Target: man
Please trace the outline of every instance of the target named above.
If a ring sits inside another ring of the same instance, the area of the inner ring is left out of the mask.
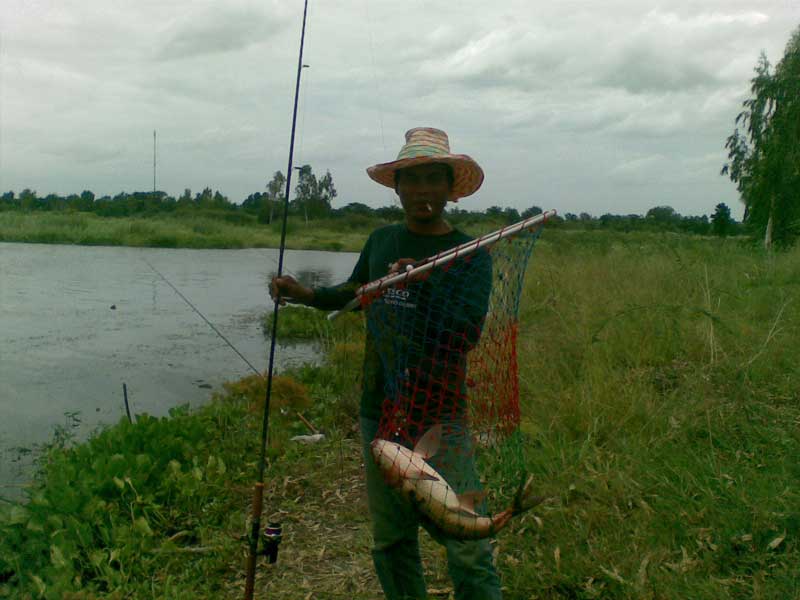
[[[472,239],[450,226],[442,216],[447,203],[472,194],[481,186],[484,176],[481,167],[469,156],[451,154],[446,133],[433,128],[417,128],[406,132],[406,141],[396,160],[366,169],[372,180],[396,190],[405,213],[405,223],[381,228],[371,234],[348,281],[337,287],[311,289],[286,276],[272,280],[271,291],[274,297],[328,310],[340,309],[354,297],[357,287]],[[386,417],[383,407],[401,395],[397,374],[379,361],[374,332],[375,316],[369,316],[360,420],[364,450],[369,508],[373,524],[373,559],[384,593],[389,600],[421,600],[427,598],[418,544],[418,528],[422,524],[436,541],[446,546],[449,572],[453,581],[457,600],[495,600],[501,598],[499,579],[493,565],[491,547],[487,541],[460,541],[449,538],[388,486],[370,454],[370,445]],[[415,390],[442,395],[463,403],[466,354],[478,339],[491,285],[491,261],[485,253],[479,253],[469,269],[453,269],[451,274],[434,273],[429,280],[406,288],[412,296],[382,299],[382,311],[391,310],[393,319],[403,319],[421,309],[439,316],[413,320],[412,332],[404,332],[416,349],[404,358],[417,375]],[[431,461],[459,494],[480,488],[465,429],[450,427],[450,449],[461,450]],[[427,414],[419,417],[414,437],[443,416]],[[462,374],[444,384],[440,383],[448,372]],[[456,406],[455,421],[464,418],[462,406]],[[456,291],[468,287],[474,291],[468,294]],[[426,385],[420,386],[421,377],[427,378]],[[454,295],[467,300],[458,303]],[[448,356],[440,357],[446,347]]]

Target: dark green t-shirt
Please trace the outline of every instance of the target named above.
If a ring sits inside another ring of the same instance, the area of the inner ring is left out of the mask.
[[[479,251],[471,256],[470,269],[437,269],[424,284],[416,286],[419,290],[426,288],[426,294],[418,293],[419,299],[403,297],[401,302],[393,302],[391,297],[385,302],[393,304],[392,311],[426,311],[426,302],[435,302],[443,308],[436,311],[436,323],[431,323],[430,317],[419,319],[424,325],[417,325],[414,334],[421,338],[433,331],[465,331],[469,347],[476,343],[487,308],[491,284],[491,261],[487,252]],[[457,229],[443,235],[422,235],[410,232],[404,223],[379,228],[370,235],[348,280],[339,286],[315,288],[312,306],[325,310],[338,310],[354,298],[356,289],[387,274],[391,263],[403,258],[409,258],[420,261],[473,239]],[[367,418],[380,419],[382,402],[387,394],[386,365],[382,366],[377,352],[374,328],[368,327],[366,343],[363,389],[360,414]],[[454,294],[468,296],[468,302],[455,302]],[[466,349],[453,359],[465,362]],[[408,359],[421,365],[423,357],[417,356]],[[432,339],[425,342],[429,346],[442,340]],[[406,288],[413,293],[415,285]]]

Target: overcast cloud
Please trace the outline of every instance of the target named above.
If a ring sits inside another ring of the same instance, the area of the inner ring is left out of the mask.
[[[542,2],[530,0],[436,2],[432,0],[310,0],[309,18],[295,164],[310,163],[317,174],[330,170],[339,191],[338,206],[354,201],[380,207],[393,201],[393,194],[365,177],[366,166],[395,158],[408,128],[428,124],[448,131],[453,151],[472,155],[487,172],[483,189],[460,203],[465,208],[544,206],[564,212],[643,213],[652,206],[668,204],[683,214],[709,214],[719,201],[742,213],[734,186],[718,173],[725,160],[724,142],[744,98],[761,49],[773,64],[779,60],[792,30],[800,25],[800,3],[795,0],[716,0],[655,2],[628,0]],[[177,196],[187,187],[196,192],[211,186],[238,203],[251,192],[262,191],[274,172],[286,168],[303,1],[4,0],[0,6],[0,191],[34,189],[41,195],[91,190],[99,195],[152,188],[152,131],[158,130],[158,188]]]

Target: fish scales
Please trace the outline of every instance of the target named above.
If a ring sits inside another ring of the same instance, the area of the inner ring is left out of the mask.
[[[491,517],[479,515],[447,482],[426,460],[426,453],[418,451],[419,446],[413,450],[388,440],[377,439],[372,442],[372,455],[390,485],[398,489],[404,496],[445,533],[456,539],[479,539],[492,536],[505,527],[513,516],[527,510],[543,499],[529,496],[530,479],[519,489],[515,505]]]

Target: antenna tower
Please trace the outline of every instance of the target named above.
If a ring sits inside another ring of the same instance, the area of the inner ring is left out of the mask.
[[[156,193],[156,129],[153,132],[153,192]]]

